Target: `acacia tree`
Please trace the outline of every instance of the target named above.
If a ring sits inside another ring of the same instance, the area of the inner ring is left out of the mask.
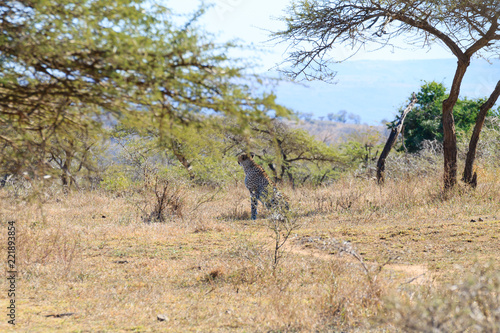
[[[110,125],[118,122],[130,127],[158,130],[160,141],[170,141],[183,127],[193,124],[203,126],[206,114],[219,114],[236,119],[242,128],[249,121],[268,119],[268,109],[281,116],[284,110],[274,103],[274,97],[260,88],[258,79],[247,74],[244,63],[227,57],[228,50],[236,46],[229,43],[218,45],[195,24],[203,9],[196,13],[182,25],[174,25],[174,15],[166,8],[152,1],[126,0],[113,2],[103,0],[23,1],[0,1],[0,150],[0,171],[8,172],[29,171],[43,174],[53,166],[57,167],[63,183],[68,181],[69,162],[79,165],[78,156],[85,157],[88,145],[77,144],[80,133],[94,133],[86,141],[98,140],[101,132],[87,131],[97,125]],[[82,148],[81,154],[64,151]]]
[[[294,187],[298,182],[303,184],[308,178],[319,185],[332,170],[332,165],[336,168],[342,168],[345,164],[344,159],[336,148],[329,146],[325,143],[318,140],[313,136],[302,129],[289,126],[285,121],[273,120],[272,122],[262,125],[255,124],[251,126],[253,141],[247,146],[242,148],[252,150],[262,160],[266,163],[273,175],[275,181],[283,181],[286,175],[290,184]],[[300,179],[296,179],[304,169],[308,170],[307,174]],[[313,174],[310,167],[320,170],[321,174]]]
[[[345,60],[330,58],[330,51],[338,46],[350,47],[353,54],[368,43],[377,43],[384,47],[392,45],[399,36],[406,37],[406,44],[421,47],[429,47],[436,42],[447,48],[457,59],[457,65],[449,95],[442,103],[442,109],[444,164],[444,188],[449,189],[456,185],[457,171],[457,144],[453,114],[453,108],[459,96],[462,80],[473,56],[478,55],[485,56],[498,55],[500,48],[500,21],[500,3],[496,0],[350,0],[300,0],[293,2],[284,20],[288,26],[285,30],[274,33],[274,37],[280,40],[289,42],[294,49],[288,59],[292,65],[284,71],[296,78],[330,80],[335,74],[330,67],[332,62]]]

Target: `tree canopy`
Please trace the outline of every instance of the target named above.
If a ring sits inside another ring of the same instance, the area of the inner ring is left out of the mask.
[[[171,22],[180,21],[166,8],[156,3],[137,0],[124,0],[112,2],[99,0],[57,1],[40,0],[31,2],[3,1],[0,6],[0,146],[2,153],[0,165],[4,172],[16,172],[22,169],[40,170],[55,167],[50,152],[61,152],[61,144],[74,149],[82,147],[82,155],[87,147],[70,143],[86,135],[89,140],[97,140],[94,131],[118,122],[144,128],[157,128],[161,139],[171,136],[174,128],[203,123],[206,114],[220,114],[234,118],[242,128],[247,122],[267,120],[270,114],[277,116],[286,114],[287,110],[276,104],[274,95],[262,87],[261,79],[250,74],[242,61],[227,58],[228,50],[236,46],[230,43],[218,44],[197,25],[197,18],[204,13],[202,8],[179,26]]]
[[[433,82],[425,82],[417,94],[417,105],[406,117],[404,128],[404,142],[406,149],[410,152],[417,152],[421,147],[421,143],[425,140],[432,140],[443,141],[443,128],[441,120],[441,106],[443,101],[448,97],[444,84],[431,81]],[[457,133],[457,135],[466,135],[473,127],[480,110],[481,105],[486,101],[486,98],[470,99],[466,98],[458,99],[454,109],[454,116]],[[394,121],[388,125],[390,129],[399,119],[399,114]],[[489,115],[498,114],[499,110],[490,110]]]

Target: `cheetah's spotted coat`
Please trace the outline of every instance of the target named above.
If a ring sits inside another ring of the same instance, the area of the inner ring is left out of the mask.
[[[257,206],[259,200],[269,209],[272,209],[282,217],[284,212],[289,210],[289,205],[285,197],[277,188],[273,181],[268,176],[263,168],[254,161],[251,155],[245,154],[238,155],[238,163],[243,167],[245,174],[245,184],[250,192],[251,198],[251,216],[252,220],[255,220],[257,216]]]

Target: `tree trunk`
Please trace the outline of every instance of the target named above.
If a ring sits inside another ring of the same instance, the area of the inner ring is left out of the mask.
[[[290,168],[287,168],[287,174],[290,182],[292,186],[292,189],[295,189],[295,184],[293,175],[290,170]]]
[[[186,158],[182,152],[182,147],[180,143],[176,140],[172,138],[171,143],[172,151],[179,161],[187,171],[191,180],[194,179],[194,175],[192,172],[192,168],[190,163]]]
[[[377,163],[377,178],[378,184],[383,184],[384,182],[385,165],[385,161],[390,151],[396,142],[397,138],[401,132],[405,118],[407,115],[413,108],[417,100],[415,93],[413,93],[411,102],[408,106],[403,112],[399,121],[396,126],[392,129],[388,139],[381,154]]]
[[[280,180],[282,181],[284,178],[285,173],[286,169],[283,163],[281,165]]]
[[[443,101],[442,108],[442,119],[444,139],[443,142],[444,166],[444,173],[443,177],[445,190],[449,190],[453,188],[457,181],[457,143],[453,113],[453,109],[459,97],[461,83],[465,73],[470,63],[470,58],[459,59],[457,63],[457,67],[450,92],[449,97]]]
[[[268,163],[268,166],[271,171],[272,171],[273,175],[273,181],[276,183],[280,182],[279,181],[278,175],[276,169],[273,164],[274,163]]]
[[[61,181],[63,188],[63,192],[67,195],[72,184],[72,178],[70,170],[72,164],[73,156],[73,152],[69,151],[71,150],[64,150],[65,154],[65,158],[63,164],[62,162],[61,171],[62,171],[61,176]]]
[[[496,86],[494,90],[486,102],[481,105],[479,113],[477,117],[475,126],[470,140],[468,153],[467,154],[465,166],[462,179],[465,183],[470,185],[474,188],[477,184],[477,176],[475,172],[473,176],[473,165],[475,158],[476,153],[477,145],[479,138],[487,113],[493,106],[496,102],[500,94],[500,81],[498,81]]]

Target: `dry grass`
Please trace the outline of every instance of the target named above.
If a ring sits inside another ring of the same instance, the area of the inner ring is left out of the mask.
[[[243,185],[235,186],[215,195],[210,189],[186,187],[179,195],[183,197],[183,214],[162,223],[143,223],[140,210],[128,198],[97,191],[64,195],[54,192],[42,205],[11,198],[4,188],[0,193],[0,216],[3,227],[8,220],[15,220],[17,228],[17,260],[19,271],[17,307],[18,330],[39,332],[122,331],[221,332],[376,331],[395,331],[408,328],[413,318],[425,312],[427,295],[446,295],[451,292],[448,284],[477,269],[477,261],[498,268],[500,257],[500,176],[498,172],[485,172],[476,191],[461,189],[445,196],[441,193],[439,178],[408,178],[403,181],[390,181],[381,189],[372,180],[346,179],[324,188],[285,189],[301,225],[288,241],[286,255],[273,275],[272,266],[272,232],[263,220],[249,221],[249,197]],[[0,234],[1,249],[5,254],[6,230],[5,226]],[[0,330],[8,328],[5,318],[0,323]],[[6,297],[5,291],[0,305],[5,309]],[[157,315],[163,315],[164,321],[157,320]]]

